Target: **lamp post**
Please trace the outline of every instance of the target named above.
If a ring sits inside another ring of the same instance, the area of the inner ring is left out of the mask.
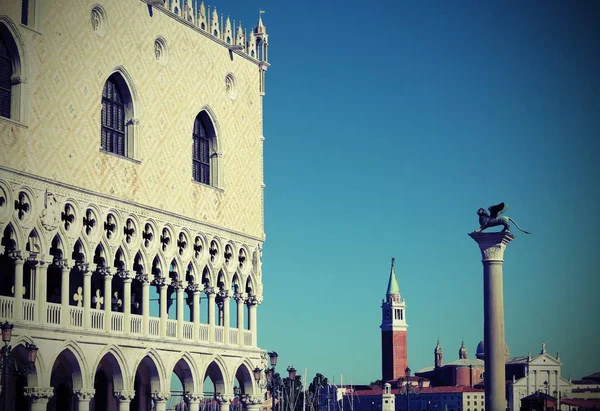
[[[544,411],[548,410],[547,409],[547,405],[548,389],[548,382],[546,379],[543,383],[545,387],[546,394],[544,398]]]
[[[272,410],[270,411],[275,411],[275,398],[277,390],[281,388],[282,384],[281,380],[278,374],[275,373],[275,369],[277,364],[278,354],[274,351],[268,353],[269,358],[270,362],[270,366],[265,369],[266,380],[264,385],[260,385],[262,370],[257,367],[253,370],[254,377],[261,387],[262,388],[266,388],[268,392],[270,392],[272,400]]]
[[[12,337],[12,332],[14,325],[8,322],[0,324],[1,333],[4,344],[0,349],[0,364],[2,371],[2,389],[0,405],[2,407],[2,411],[8,411],[8,400],[7,385],[8,375],[11,373],[21,376],[25,376],[29,374],[33,373],[37,355],[38,348],[33,344],[26,343],[25,347],[28,353],[28,364],[24,367],[20,367],[12,354],[12,347],[9,345]]]

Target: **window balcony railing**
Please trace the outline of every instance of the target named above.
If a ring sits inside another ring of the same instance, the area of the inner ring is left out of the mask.
[[[82,329],[96,330],[100,332],[105,332],[106,320],[110,320],[109,331],[116,334],[128,334],[143,335],[147,329],[146,337],[161,339],[161,318],[147,317],[148,323],[144,327],[144,316],[135,314],[130,314],[128,331],[125,327],[125,316],[123,312],[111,312],[108,319],[104,310],[89,308],[89,317],[86,322],[84,307],[68,306],[67,311],[63,313],[63,305],[56,303],[46,302],[44,307],[39,307],[39,301],[26,299],[22,300],[21,319],[15,319],[15,302],[14,297],[0,296],[0,321],[20,321],[45,325],[51,325],[55,328]],[[216,344],[225,344],[226,327],[214,325],[214,334],[211,339],[208,324],[201,323],[197,324],[187,321],[183,322],[180,336],[178,336],[178,321],[173,319],[167,319],[164,330],[167,338],[188,341],[212,342]],[[237,328],[229,328],[227,336],[229,345],[239,345],[241,338],[244,346],[253,346],[253,332],[249,330],[243,330],[241,336]],[[61,317],[66,314],[66,318]]]

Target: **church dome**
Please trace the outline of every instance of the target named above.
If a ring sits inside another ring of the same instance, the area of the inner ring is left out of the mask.
[[[481,340],[478,345],[476,351],[476,358],[483,360],[484,360],[484,340]],[[510,351],[505,341],[504,345],[505,351],[505,357],[508,359],[510,356]]]

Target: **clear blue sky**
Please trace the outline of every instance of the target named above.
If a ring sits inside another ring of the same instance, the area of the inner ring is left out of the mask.
[[[482,270],[479,249],[466,234],[477,227],[476,209],[503,201],[509,204],[509,215],[534,235],[519,234],[505,254],[504,277],[506,339],[512,355],[536,354],[544,340],[550,353],[560,352],[565,376],[579,377],[600,370],[598,234],[600,127],[600,2],[503,2],[273,1],[220,1],[216,3],[220,11],[253,26],[259,7],[265,9],[264,21],[270,35],[270,60],[264,104],[266,241],[263,257],[264,302],[259,308],[259,346],[280,352],[280,372],[290,365],[339,380],[343,372],[345,382],[364,383],[380,378],[380,305],[386,289],[391,256],[395,256],[401,290],[407,302],[409,364],[413,371],[431,364],[436,338],[440,338],[446,362],[456,359],[463,336],[471,358],[483,333]]]

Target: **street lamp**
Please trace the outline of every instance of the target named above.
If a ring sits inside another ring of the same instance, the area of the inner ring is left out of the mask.
[[[261,388],[266,388],[271,395],[272,401],[272,411],[275,411],[275,398],[277,390],[282,387],[282,383],[279,375],[275,373],[275,368],[277,364],[278,356],[277,352],[273,351],[268,353],[270,364],[271,367],[265,369],[266,382],[262,386],[260,383],[262,371],[258,366],[253,371],[254,377],[257,382]],[[295,372],[294,377],[295,379]],[[289,367],[288,370],[289,373]]]
[[[544,398],[544,411],[548,410],[547,409],[547,405],[548,389],[548,382],[546,379],[543,383],[545,387],[546,393],[546,394]]]
[[[7,384],[8,376],[11,372],[14,375],[25,376],[34,372],[34,368],[37,357],[38,348],[33,344],[26,343],[25,345],[28,355],[28,364],[24,367],[19,366],[12,354],[12,347],[9,345],[12,337],[12,332],[14,325],[8,322],[0,324],[1,333],[4,344],[0,349],[0,364],[2,371],[2,400],[0,403],[3,411],[8,410],[8,401]]]

